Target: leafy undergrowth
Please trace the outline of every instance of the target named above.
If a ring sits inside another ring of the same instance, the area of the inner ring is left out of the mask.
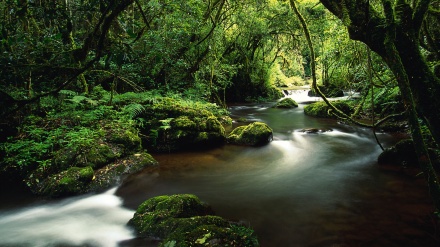
[[[72,91],[66,90],[61,91],[56,97],[52,96],[41,99],[39,107],[44,114],[26,116],[18,128],[17,135],[10,137],[0,147],[0,178],[5,182],[24,181],[31,191],[37,194],[53,196],[61,196],[69,194],[80,194],[97,188],[96,181],[108,187],[111,181],[116,181],[113,177],[131,170],[126,167],[137,167],[137,161],[131,158],[132,155],[144,153],[143,149],[146,145],[150,148],[157,146],[160,132],[168,133],[170,128],[170,121],[182,115],[203,118],[207,116],[214,117],[216,122],[226,115],[226,111],[213,104],[201,102],[195,102],[182,99],[177,95],[170,97],[164,97],[155,92],[112,94],[97,86],[89,96],[79,95]],[[156,164],[153,158],[148,158],[149,162],[140,162],[145,165]],[[75,177],[83,182],[79,184],[70,182]],[[104,176],[103,170],[112,170],[120,172],[106,173]],[[141,129],[147,136],[140,134]],[[211,126],[222,127],[215,124]],[[102,177],[108,177],[102,181]]]

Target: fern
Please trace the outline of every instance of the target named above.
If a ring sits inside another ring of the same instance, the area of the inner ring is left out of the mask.
[[[66,101],[68,101],[72,102],[76,104],[80,104],[84,101],[88,99],[86,96],[81,95],[78,95],[74,96],[74,97],[70,99],[66,99]]]
[[[127,113],[129,115],[130,119],[133,119],[141,114],[145,111],[145,107],[142,105],[138,103],[133,103],[128,105],[127,105],[123,108],[123,112]]]
[[[160,129],[167,130],[171,128],[171,121],[175,118],[168,118],[163,120],[159,120],[162,124],[163,125],[159,127]]]

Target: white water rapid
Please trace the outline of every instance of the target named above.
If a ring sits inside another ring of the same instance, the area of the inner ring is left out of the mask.
[[[41,205],[32,206],[15,211],[0,211],[0,246],[29,246],[36,247],[59,246],[76,246],[115,247],[121,241],[133,238],[133,234],[126,224],[135,212],[122,207],[122,200],[118,197],[114,195],[116,187],[102,194],[65,199],[58,202]]]

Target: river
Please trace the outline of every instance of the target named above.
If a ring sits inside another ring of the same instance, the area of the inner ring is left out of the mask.
[[[160,167],[147,169],[131,177],[118,187],[98,195],[89,195],[57,201],[21,200],[16,203],[8,197],[8,206],[0,207],[0,246],[156,246],[154,241],[136,240],[125,224],[132,216],[136,207],[146,199],[158,195],[184,193],[194,194],[211,205],[217,215],[242,222],[255,230],[262,247],[281,246],[438,246],[431,226],[429,215],[433,209],[423,177],[396,169],[378,167],[376,160],[381,151],[369,129],[345,125],[333,120],[312,118],[303,114],[304,103],[318,99],[305,96],[305,91],[298,91],[289,96],[300,102],[300,107],[293,109],[274,109],[269,103],[230,106],[233,118],[243,117],[251,121],[263,121],[274,129],[274,139],[270,144],[260,147],[248,147],[229,145],[210,150],[153,155],[160,163]],[[386,148],[396,142],[401,136],[380,133],[377,137]],[[314,134],[300,132],[305,128],[331,129],[331,131]]]

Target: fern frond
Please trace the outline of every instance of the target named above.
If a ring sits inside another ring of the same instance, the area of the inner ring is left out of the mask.
[[[130,117],[132,119],[141,114],[141,113],[145,111],[145,107],[142,105],[138,103],[133,103],[128,105],[127,105],[123,108],[123,112],[127,113]]]
[[[64,100],[72,102],[76,104],[81,104],[83,100],[84,101],[89,99],[85,96],[81,95],[77,95],[75,96],[71,99],[66,99]]]

